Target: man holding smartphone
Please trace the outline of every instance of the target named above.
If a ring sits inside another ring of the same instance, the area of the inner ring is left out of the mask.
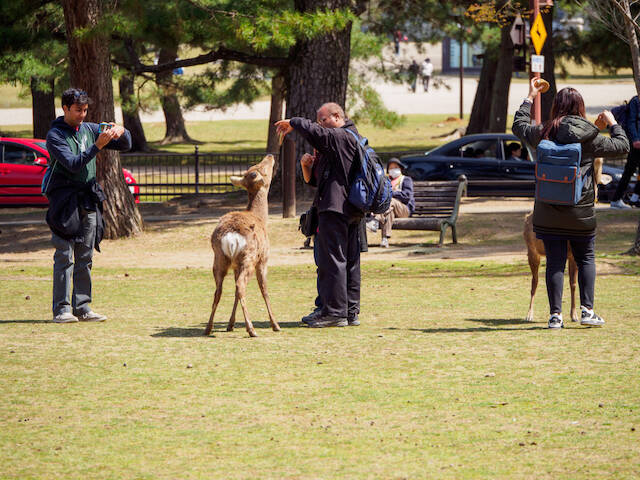
[[[50,156],[50,163],[43,181],[42,190],[49,200],[49,208],[46,218],[52,232],[52,242],[55,248],[53,275],[53,323],[71,323],[81,321],[103,322],[107,317],[91,310],[91,273],[93,248],[98,249],[104,228],[101,212],[104,193],[96,180],[96,154],[104,148],[125,151],[131,149],[131,135],[124,127],[111,123],[109,129],[94,123],[84,122],[91,101],[86,92],[71,87],[62,94],[62,108],[65,115],[55,119],[47,135],[46,143]]]

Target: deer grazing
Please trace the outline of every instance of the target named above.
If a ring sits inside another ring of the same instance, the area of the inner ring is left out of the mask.
[[[247,282],[255,269],[258,284],[267,307],[271,327],[275,331],[281,330],[273,315],[267,290],[267,263],[269,251],[269,242],[266,226],[268,215],[268,192],[272,178],[275,161],[273,155],[267,155],[260,163],[251,167],[241,176],[231,176],[230,180],[235,186],[244,187],[248,191],[249,202],[246,210],[231,212],[221,218],[211,237],[211,242],[214,253],[213,275],[216,285],[211,314],[204,334],[209,335],[213,328],[215,312],[221,297],[223,281],[230,267],[234,269],[236,290],[234,305],[226,331],[232,331],[235,323],[235,315],[238,302],[241,304],[247,332],[252,337],[257,336],[248,314],[245,298]]]
[[[538,273],[541,257],[545,255],[545,248],[542,240],[536,238],[533,228],[532,218],[534,214],[528,213],[525,218],[523,235],[527,250],[528,260],[532,275],[531,284],[531,295],[529,309],[526,318],[527,321],[533,321],[534,315],[534,309],[533,305],[538,283]],[[567,257],[569,264],[569,278],[571,294],[571,308],[570,312],[571,320],[575,322],[579,321],[578,309],[576,303],[576,289],[578,281],[578,268],[572,253],[570,245],[568,245]],[[593,167],[594,191],[596,202],[598,196],[597,185],[603,182],[602,173],[603,158],[595,158]]]

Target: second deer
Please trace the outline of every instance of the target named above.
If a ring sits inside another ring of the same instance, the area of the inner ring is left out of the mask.
[[[245,321],[246,330],[251,337],[257,336],[249,317],[245,299],[247,283],[254,270],[256,271],[257,281],[266,304],[271,326],[274,331],[279,331],[280,328],[273,315],[267,290],[267,263],[269,251],[269,240],[266,227],[268,215],[268,192],[272,178],[275,161],[273,155],[267,155],[260,163],[251,167],[241,176],[231,176],[230,181],[236,186],[246,188],[249,198],[247,210],[228,213],[221,218],[211,237],[211,242],[214,254],[213,274],[216,286],[210,317],[204,334],[209,335],[213,328],[215,312],[221,297],[223,281],[230,267],[234,269],[236,290],[234,305],[226,331],[233,331],[237,305],[240,301]]]

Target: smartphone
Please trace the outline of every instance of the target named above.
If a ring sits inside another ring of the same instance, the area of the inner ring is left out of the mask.
[[[110,124],[105,122],[101,122],[99,125],[99,133],[102,133],[107,130],[111,128],[113,126]]]

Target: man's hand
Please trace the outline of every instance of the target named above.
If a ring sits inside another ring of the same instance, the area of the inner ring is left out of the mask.
[[[314,166],[313,165],[315,161],[315,157],[308,153],[305,153],[301,158],[300,160],[301,166],[310,168]]]
[[[640,140],[637,140],[632,143],[633,148],[636,149],[640,149]]]
[[[607,110],[605,110],[599,114],[598,119],[602,119],[607,125],[608,126],[616,125],[617,123],[616,119],[615,118],[611,112]]]
[[[106,130],[99,135],[94,144],[101,150],[110,142],[115,139],[119,137],[119,134],[117,137],[117,130],[113,128]]]
[[[284,120],[281,120],[275,123],[276,127],[276,132],[281,135],[284,136],[293,131],[293,127],[291,126],[289,118]]]
[[[110,122],[111,128],[108,130],[114,131],[115,135],[114,139],[118,139],[124,134],[125,130],[125,128],[116,124],[112,122]]]

